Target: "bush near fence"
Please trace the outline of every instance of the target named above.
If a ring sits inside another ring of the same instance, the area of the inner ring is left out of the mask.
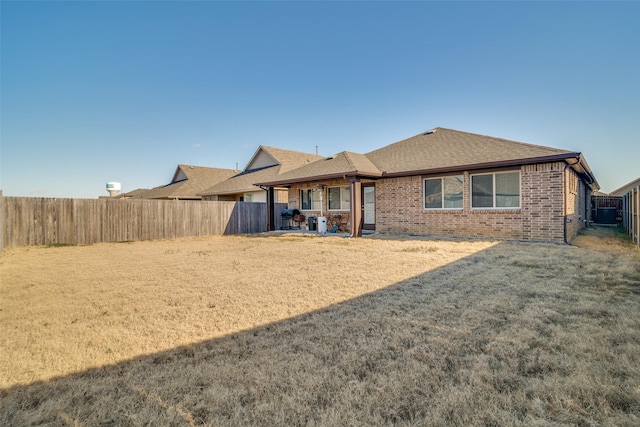
[[[0,220],[2,227],[2,237],[0,249],[37,245],[82,244],[163,239],[216,235],[257,233],[266,231],[266,203],[129,199],[85,199],[6,197],[0,196]],[[286,207],[286,204],[275,204],[276,212]],[[276,215],[276,222],[281,219]]]

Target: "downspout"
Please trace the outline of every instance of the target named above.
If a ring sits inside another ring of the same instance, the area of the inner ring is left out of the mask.
[[[275,197],[274,199],[275,192],[272,187],[258,186],[262,189],[266,191],[266,202],[267,212],[266,225],[267,231],[275,231]]]
[[[590,200],[591,198],[589,194],[589,187],[585,183],[584,188],[584,223],[586,229],[590,226]]]
[[[563,227],[564,243],[567,244],[569,243],[567,237],[567,196],[566,198],[567,192],[567,181],[566,183],[567,178],[566,171],[571,165],[565,164],[565,167],[563,173]]]

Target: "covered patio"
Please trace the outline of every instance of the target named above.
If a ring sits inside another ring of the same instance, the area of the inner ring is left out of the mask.
[[[267,191],[267,230],[275,231],[276,215],[280,215],[275,208],[275,188],[284,187],[289,188],[289,209],[297,209],[306,217],[325,217],[327,221],[327,232],[333,231],[353,237],[361,237],[365,231],[375,231],[375,180],[381,177],[382,173],[365,155],[349,152],[342,152],[331,157],[320,160],[279,176],[277,181],[257,183]]]

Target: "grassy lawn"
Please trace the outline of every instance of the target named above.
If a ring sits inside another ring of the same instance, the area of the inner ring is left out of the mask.
[[[0,425],[583,425],[640,425],[640,252],[613,229],[589,229],[570,246],[511,242],[448,240],[386,236],[352,239],[285,234],[247,237],[236,236],[11,250],[0,255]]]

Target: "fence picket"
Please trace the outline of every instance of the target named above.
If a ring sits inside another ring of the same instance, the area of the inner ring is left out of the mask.
[[[244,234],[266,231],[266,203],[130,199],[76,199],[4,197],[0,191],[0,249],[34,245],[75,244],[163,239],[229,234]],[[286,204],[275,204],[276,211],[286,208]]]

